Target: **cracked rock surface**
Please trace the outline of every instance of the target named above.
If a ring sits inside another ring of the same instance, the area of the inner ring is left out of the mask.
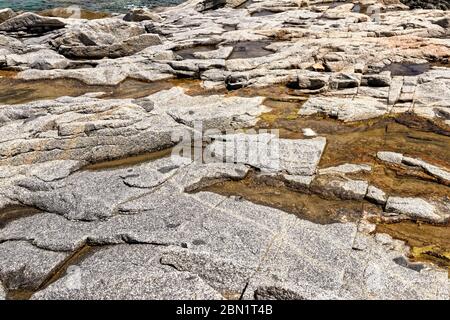
[[[97,249],[76,264],[81,273],[82,286],[73,288],[70,284],[74,275],[69,273],[34,294],[33,299],[96,299],[100,298],[119,299],[124,297],[166,299],[231,298],[287,298],[292,295],[299,297],[332,299],[339,298],[432,298],[447,299],[449,295],[440,289],[447,283],[447,273],[431,269],[419,272],[397,265],[394,259],[402,256],[405,249],[391,249],[376,242],[372,236],[360,231],[354,223],[341,223],[321,225],[299,219],[282,211],[254,204],[250,202],[204,192],[189,194],[183,191],[192,184],[198,184],[199,177],[188,175],[192,171],[203,174],[203,180],[234,177],[235,165],[211,164],[207,165],[173,164],[171,158],[164,158],[130,169],[116,169],[93,172],[84,171],[73,174],[57,182],[71,189],[70,179],[76,179],[78,188],[61,194],[78,193],[81,202],[60,201],[54,194],[48,197],[54,204],[67,203],[67,208],[54,207],[50,210],[12,221],[0,230],[2,259],[1,276],[7,289],[39,287],[40,281],[71,253],[76,252],[87,243]],[[84,221],[90,217],[82,208],[95,189],[97,203],[87,203],[85,207],[94,212],[103,212],[102,220]],[[55,182],[42,182],[51,193],[58,189],[50,186]],[[67,216],[67,212],[84,213],[80,216]],[[133,176],[133,185],[122,182]],[[364,243],[364,249],[353,249],[356,240],[359,248]],[[180,284],[184,290],[171,290]],[[407,286],[407,292],[394,289]]]

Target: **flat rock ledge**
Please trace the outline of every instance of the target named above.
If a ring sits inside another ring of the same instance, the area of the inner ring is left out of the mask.
[[[32,299],[119,299],[124,298],[153,299],[287,299],[292,296],[304,299],[449,299],[447,273],[429,266],[414,269],[399,263],[407,253],[407,247],[401,242],[389,238],[381,240],[366,231],[372,228],[360,228],[357,223],[316,224],[279,210],[255,204],[238,198],[222,196],[208,192],[186,193],[186,190],[195,190],[218,180],[244,178],[250,169],[246,164],[220,163],[197,164],[168,157],[127,168],[72,172],[75,163],[54,163],[61,171],[50,176],[45,174],[51,167],[51,162],[24,167],[14,179],[9,178],[8,188],[2,189],[2,198],[16,196],[17,202],[39,207],[41,211],[8,222],[0,231],[0,277],[7,292],[15,290],[32,290]],[[55,282],[45,283],[49,274],[59,269],[69,256],[79,256]],[[387,207],[394,208],[400,202],[390,198]]]
[[[119,187],[111,185],[112,176],[122,179],[127,175],[133,178],[131,185],[141,185],[137,188],[122,184],[121,191],[103,201],[115,201],[117,214],[103,220],[87,221],[69,220],[55,213],[44,212],[10,222],[0,232],[0,252],[4,258],[0,264],[0,274],[8,290],[19,288],[35,289],[68,255],[81,250],[88,243],[93,251],[71,267],[63,277],[33,294],[32,299],[111,299],[130,298],[177,299],[270,298],[285,299],[293,295],[306,299],[372,298],[433,299],[448,299],[448,292],[443,290],[448,282],[446,272],[428,268],[419,272],[397,264],[395,259],[404,255],[406,248],[392,240],[381,244],[372,236],[359,231],[355,223],[339,223],[327,225],[318,225],[274,209],[206,192],[190,194],[182,192],[193,180],[189,179],[199,170],[188,165],[173,169],[164,181],[155,173],[174,165],[169,159],[162,159],[136,168],[131,172],[127,169],[100,171],[96,175],[109,177],[102,183],[92,179],[92,173],[82,172],[71,176],[80,183],[86,178],[92,187],[97,189],[106,183],[113,189]],[[224,170],[223,165],[209,164],[209,173],[217,166]],[[29,270],[19,278],[13,276],[22,270]],[[353,250],[356,242],[363,249]],[[82,188],[86,194],[92,191]],[[409,290],[398,290],[399,286]]]

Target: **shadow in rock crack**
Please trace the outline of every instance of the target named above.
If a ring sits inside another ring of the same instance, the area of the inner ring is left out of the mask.
[[[197,45],[197,46],[186,48],[180,49],[173,52],[178,55],[184,59],[196,59],[195,54],[195,53],[200,52],[207,52],[212,51],[217,49],[218,48],[214,45]]]
[[[262,177],[253,171],[245,179],[236,181],[224,181],[205,188],[201,191],[207,191],[212,192],[226,196],[231,196],[240,197],[257,204],[273,207],[295,215],[302,219],[321,224],[327,224],[348,221],[359,221],[364,212],[376,214],[382,212],[378,206],[364,201],[350,200],[346,201],[338,199],[326,199],[314,194],[304,193],[287,187],[283,182],[272,177]]]
[[[2,229],[12,222],[12,221],[31,216],[43,212],[40,210],[35,208],[24,206],[16,205],[18,206],[11,206],[0,210],[0,229]]]
[[[362,121],[347,123],[324,116],[315,116],[303,117],[298,115],[298,111],[302,106],[302,102],[289,102],[266,99],[264,104],[273,110],[262,115],[256,125],[256,129],[279,129],[281,138],[296,139],[305,138],[302,130],[308,128],[327,139],[327,145],[324,153],[321,158],[320,167],[332,166],[347,163],[373,163],[377,152],[382,151],[393,151],[420,158],[431,163],[445,167],[449,167],[450,151],[450,129],[442,124],[410,114],[401,114],[394,117],[389,116]]]

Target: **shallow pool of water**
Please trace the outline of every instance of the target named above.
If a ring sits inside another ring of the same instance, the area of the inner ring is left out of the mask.
[[[381,70],[384,71],[390,71],[392,76],[416,76],[424,73],[430,70],[431,66],[431,65],[427,63],[421,64],[415,64],[397,63],[393,63],[391,64],[386,66]]]
[[[195,80],[187,80],[175,79],[162,81],[146,82],[137,80],[129,79],[116,86],[96,86],[86,85],[79,81],[71,79],[45,80],[33,81],[24,81],[8,77],[0,78],[0,104],[16,104],[25,103],[38,100],[53,99],[64,96],[79,96],[87,93],[96,92],[104,92],[103,98],[139,98],[147,96],[162,90],[167,90],[176,86],[180,86],[186,89],[188,93],[195,93],[202,91],[200,87],[200,82]]]

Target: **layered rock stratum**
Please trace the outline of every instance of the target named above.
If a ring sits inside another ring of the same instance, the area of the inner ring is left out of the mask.
[[[449,299],[449,264],[448,223],[450,216],[450,18],[447,1],[412,1],[190,0],[178,6],[153,10],[139,9],[120,15],[89,14],[90,20],[68,17],[63,9],[45,13],[0,11],[0,299]],[[252,152],[269,147],[275,147],[276,153],[252,158]],[[207,139],[192,147],[191,138],[208,131]],[[209,160],[188,157],[192,148]],[[280,129],[281,136],[264,129]]]

